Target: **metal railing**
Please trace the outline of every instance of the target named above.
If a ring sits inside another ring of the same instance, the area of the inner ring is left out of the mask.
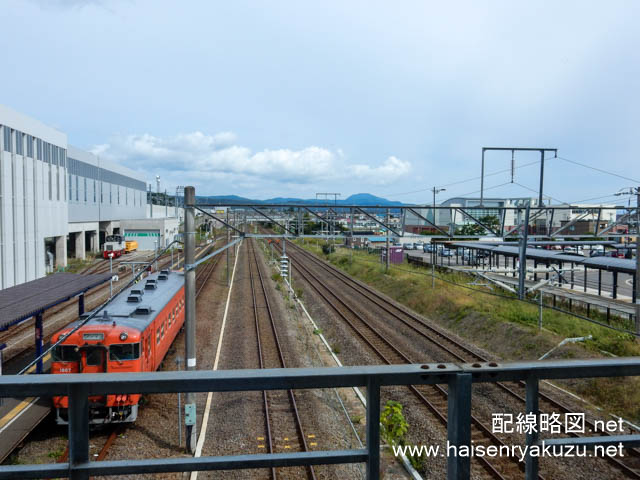
[[[380,387],[400,385],[448,384],[448,445],[459,451],[462,445],[471,446],[472,383],[508,381],[526,381],[526,413],[538,414],[538,390],[540,380],[578,378],[640,376],[640,357],[626,358],[531,362],[454,364],[450,363],[329,368],[282,369],[101,374],[79,374],[0,377],[0,395],[9,397],[69,395],[69,459],[67,463],[0,466],[0,479],[68,477],[74,479],[86,479],[91,475],[111,475],[301,466],[327,464],[366,463],[367,479],[378,479],[380,462]],[[363,386],[367,388],[366,445],[363,449],[199,457],[181,457],[89,462],[89,396],[111,394],[250,391],[350,387]],[[634,447],[640,445],[640,435],[619,435],[599,437],[558,438],[546,440],[547,444],[559,445],[604,446],[613,444]],[[449,479],[464,479],[470,476],[470,456],[449,455],[447,468]],[[538,457],[528,455],[526,459],[525,479],[538,479]],[[540,445],[545,442],[535,432],[526,436],[526,445]]]

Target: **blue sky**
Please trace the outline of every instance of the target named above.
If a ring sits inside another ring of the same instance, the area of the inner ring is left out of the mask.
[[[72,143],[146,173],[150,181],[159,173],[164,188],[193,183],[198,194],[235,194],[255,198],[282,196],[314,197],[315,192],[370,193],[408,202],[431,202],[428,188],[479,176],[482,146],[539,146],[559,148],[559,156],[639,179],[638,140],[640,97],[639,2],[591,2],[587,1],[323,2],[276,1],[272,2],[7,0],[3,1],[1,103],[64,130]],[[575,201],[609,194],[634,184],[556,159],[548,161],[545,193],[564,201]],[[525,188],[538,189],[538,164],[517,169],[514,183],[487,190],[486,196],[536,195]],[[448,186],[440,198],[479,191],[479,180]],[[487,157],[487,172],[509,168],[510,155],[493,153]],[[509,173],[486,178],[488,188],[511,181]],[[517,166],[537,160],[537,154],[517,154]]]

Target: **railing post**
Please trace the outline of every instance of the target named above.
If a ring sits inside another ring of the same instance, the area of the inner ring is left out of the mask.
[[[380,477],[380,392],[380,386],[378,380],[373,378],[369,378],[367,385],[366,440],[368,455],[367,459],[366,478],[369,480],[378,480]]]
[[[469,373],[458,373],[449,380],[448,387],[448,447],[453,447],[447,453],[448,460],[447,469],[447,478],[450,480],[466,479],[470,478],[470,455],[462,456],[458,455],[460,447],[464,445],[470,447],[471,443],[471,399],[472,375]]]
[[[89,463],[89,415],[88,392],[88,385],[84,384],[71,385],[69,391],[68,425],[69,471],[69,478],[72,480],[85,480],[89,478],[88,473],[75,471],[74,466]]]
[[[526,413],[532,413],[536,415],[536,419],[533,430],[526,434],[526,445],[529,447],[536,444],[539,438],[539,399],[538,395],[539,391],[539,383],[536,377],[531,376],[526,379]],[[525,480],[537,480],[539,473],[539,461],[538,457],[527,454],[525,462]],[[527,451],[531,450],[528,447]]]

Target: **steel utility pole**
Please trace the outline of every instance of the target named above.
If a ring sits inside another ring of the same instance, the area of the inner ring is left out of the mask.
[[[230,285],[230,281],[229,260],[230,253],[228,247],[226,250],[226,268],[227,284],[228,288]],[[227,244],[230,243],[230,229],[227,225],[226,227],[227,235]],[[226,210],[226,223],[229,224],[229,207],[227,207]]]
[[[195,343],[196,317],[196,288],[195,269],[191,268],[195,261],[195,188],[188,185],[185,189],[185,229],[184,233],[185,255],[185,354],[186,361],[185,366],[187,371],[196,370],[196,347]],[[196,445],[196,409],[195,396],[193,392],[186,392],[185,397],[185,435],[187,451],[194,453]]]
[[[523,226],[523,232],[520,240],[519,263],[519,280],[518,295],[520,300],[524,300],[525,296],[526,263],[526,252],[528,237],[528,232],[531,202],[529,201],[526,208],[525,214],[525,218]]]
[[[386,217],[386,221],[387,225],[386,230],[386,267],[385,272],[388,273],[390,265],[390,231],[389,227],[390,223],[390,210],[391,209],[387,208]]]
[[[627,192],[624,188],[614,195],[636,195],[637,202],[636,209],[636,237],[635,246],[636,264],[634,280],[634,290],[633,295],[635,298],[635,330],[636,334],[640,335],[640,187],[630,187]],[[627,233],[631,233],[630,228],[629,228]]]

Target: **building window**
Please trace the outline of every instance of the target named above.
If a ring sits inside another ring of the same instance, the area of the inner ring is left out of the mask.
[[[72,200],[73,196],[73,192],[72,191],[73,187],[72,178],[71,174],[68,175],[69,179],[69,200]]]
[[[4,150],[8,152],[12,152],[12,135],[11,131],[12,132],[10,128],[6,126],[3,127],[4,137]]]
[[[109,203],[112,204],[112,186],[110,183],[109,188]]]
[[[116,186],[117,192],[117,203],[119,206],[120,202],[120,186],[118,185]]]
[[[88,178],[84,177],[84,201],[86,204],[87,200],[87,179]]]
[[[78,175],[76,175],[75,178],[75,185],[76,191],[75,200],[78,201],[79,201],[79,182]]]
[[[31,158],[35,157],[34,156],[33,153],[33,145],[34,137],[30,135],[27,135],[27,156]]]
[[[56,195],[57,201],[60,201],[60,169],[58,166],[56,169],[56,189],[57,197]]]
[[[101,192],[100,193],[101,203],[104,203],[103,192],[103,182],[100,182],[100,188]]]
[[[16,130],[15,132],[16,142],[16,154],[23,155],[24,153],[23,149],[24,145],[24,134],[21,132]]]
[[[49,199],[51,202],[52,198],[52,169],[51,164],[49,164],[48,173],[48,187]]]
[[[37,149],[37,159],[39,160],[43,160],[43,147],[42,143],[43,143],[41,139],[37,139],[36,145]]]
[[[93,202],[95,205],[96,201],[96,181],[94,178],[93,183]]]

